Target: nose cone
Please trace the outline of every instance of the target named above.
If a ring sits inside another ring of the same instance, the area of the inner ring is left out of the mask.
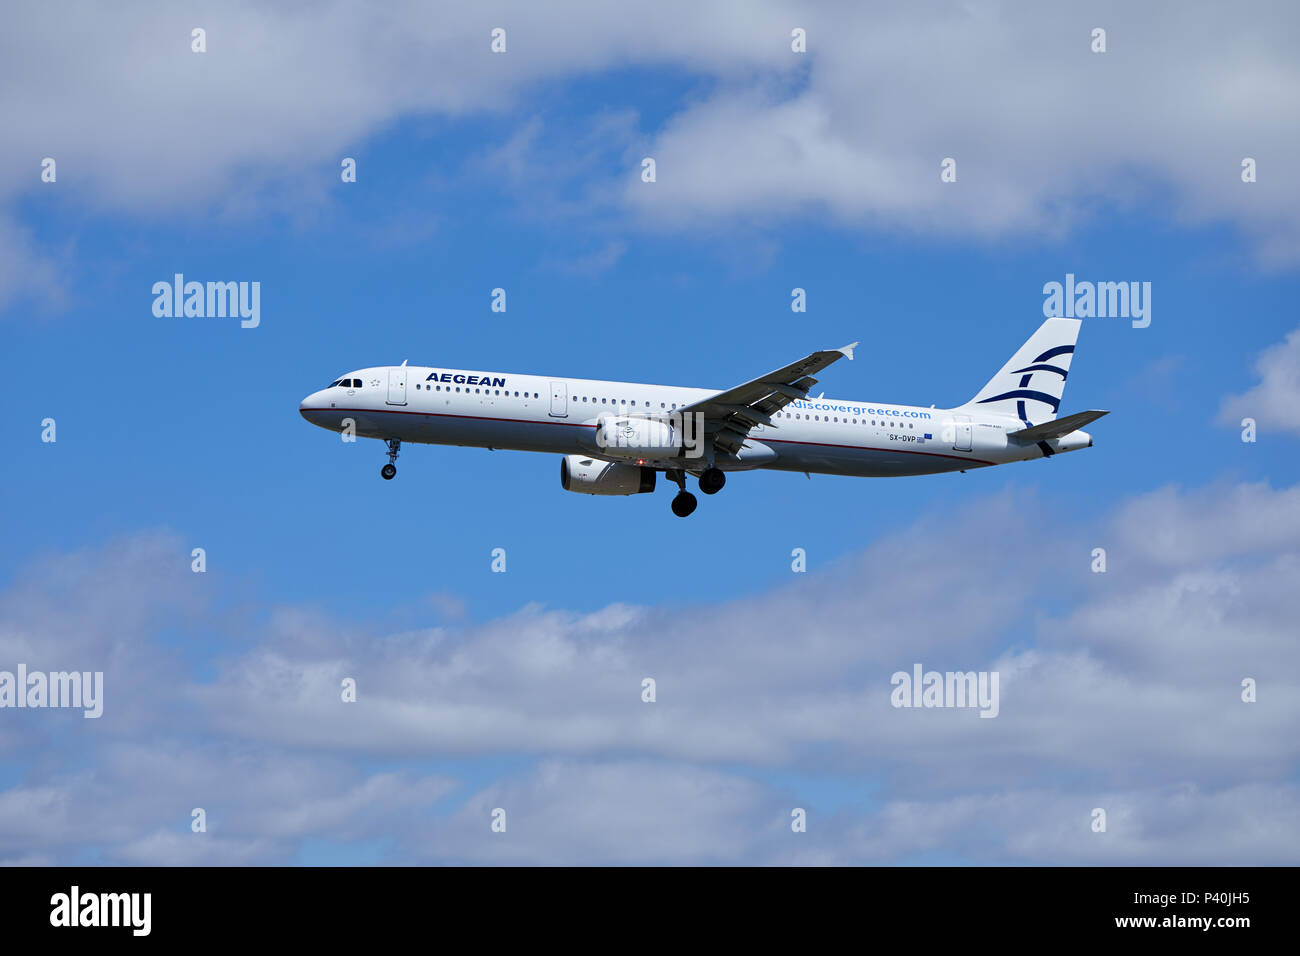
[[[310,394],[301,401],[299,407],[300,414],[308,421],[315,423],[311,413],[323,411],[327,406],[327,403],[322,400],[322,392],[318,391]]]

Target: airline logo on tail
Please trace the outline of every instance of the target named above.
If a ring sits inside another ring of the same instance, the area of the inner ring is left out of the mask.
[[[1031,414],[1036,419],[1057,417],[1081,324],[1081,320],[1053,317],[1045,320],[1037,330],[968,403],[967,407],[1015,417],[1028,425]]]
[[[1061,399],[1045,392],[1028,388],[1035,372],[1048,372],[1059,374],[1063,385],[1068,376],[1068,369],[1047,363],[1054,357],[1064,354],[1072,354],[1075,350],[1075,345],[1062,345],[1050,349],[1035,357],[1032,364],[1020,369],[1015,370],[1012,374],[1024,373],[1017,389],[1009,391],[981,400],[980,404],[1009,399],[1018,399],[1017,406],[1019,419],[1026,420],[1024,400],[1036,400],[1049,405],[1054,414],[1058,411]]]

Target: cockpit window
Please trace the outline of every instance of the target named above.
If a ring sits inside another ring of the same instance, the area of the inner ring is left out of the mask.
[[[359,388],[363,385],[360,379],[352,379],[352,387]]]
[[[339,385],[341,380],[335,380],[325,387],[330,388],[335,387]]]

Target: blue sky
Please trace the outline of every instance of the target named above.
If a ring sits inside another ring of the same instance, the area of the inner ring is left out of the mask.
[[[1267,716],[1253,775],[1239,772],[1234,746],[1196,748],[1190,765],[1176,718],[1203,701],[1221,666],[1231,699],[1239,672],[1297,678],[1293,647],[1280,644],[1251,608],[1286,621],[1288,595],[1268,583],[1294,559],[1296,429],[1284,370],[1262,384],[1259,357],[1297,328],[1295,132],[1278,132],[1277,103],[1294,107],[1295,87],[1274,90],[1266,66],[1295,73],[1261,23],[1239,25],[1240,57],[1217,68],[1260,84],[1261,109],[1244,120],[1229,102],[1198,111],[1172,93],[1185,66],[1149,47],[1150,60],[1134,60],[1135,37],[1153,38],[1111,7],[1114,91],[1154,75],[1125,116],[1057,140],[1033,122],[1040,104],[989,101],[1004,81],[1022,90],[1040,44],[1088,48],[1073,13],[969,25],[971,40],[1022,51],[1022,57],[991,70],[980,123],[926,116],[922,91],[888,95],[824,48],[841,16],[844,34],[869,41],[859,14],[825,14],[806,60],[784,50],[793,13],[771,3],[744,28],[774,30],[771,50],[711,53],[653,23],[626,29],[605,55],[580,54],[521,9],[495,8],[525,64],[517,81],[499,78],[519,66],[440,45],[413,6],[385,14],[431,44],[409,86],[327,80],[315,93],[273,79],[264,103],[241,79],[332,62],[303,39],[278,66],[240,62],[251,55],[237,38],[301,27],[330,52],[385,62],[383,31],[331,14],[312,26],[248,7],[197,13],[211,23],[208,53],[188,51],[188,18],[136,5],[126,19],[176,36],[179,48],[132,66],[110,35],[92,67],[44,107],[64,122],[89,116],[96,100],[85,76],[109,77],[117,112],[68,137],[46,115],[20,117],[2,158],[0,334],[14,381],[0,551],[1,669],[29,651],[31,665],[105,670],[111,696],[103,721],[7,711],[0,736],[0,857],[24,862],[1168,862],[1233,858],[1232,833],[1210,837],[1206,819],[1247,820],[1273,795],[1282,820],[1299,807],[1293,745],[1282,734],[1293,704]],[[726,388],[824,347],[861,341],[816,387],[832,396],[950,406],[970,398],[1042,321],[1043,284],[1066,276],[1152,283],[1152,324],[1139,330],[1123,318],[1086,319],[1062,410],[1111,409],[1092,429],[1096,448],[1051,460],[960,474],[879,481],[802,475],[738,475],[687,521],[668,512],[669,493],[601,500],[563,493],[554,456],[406,445],[393,482],[379,479],[382,445],[349,444],[306,424],[296,403],[346,370],[409,360],[413,364]],[[941,669],[1040,670],[1044,710],[1004,713],[979,770],[962,782],[935,767],[971,747],[983,720],[937,729],[898,722],[936,716],[881,710],[889,672],[931,659]],[[1191,696],[1160,709],[1168,735],[1098,764],[1083,736],[1054,737],[1053,680],[1102,688],[1071,717],[1145,680]],[[261,324],[156,317],[153,282],[192,278],[261,282]],[[1137,821],[1114,856],[1048,836],[1073,799],[1085,812],[1108,794]],[[1219,616],[1219,645],[1242,633],[1240,662],[1166,645],[1191,588]],[[583,836],[551,830],[554,805],[619,803],[647,774],[663,781],[638,811]],[[806,166],[747,152],[740,166],[720,143],[807,113]],[[657,662],[664,725],[630,726],[610,715],[605,683],[626,675],[632,709],[642,673]],[[689,793],[731,803],[743,823],[706,819],[662,848],[642,841]],[[380,701],[352,733],[301,702],[359,671],[362,702]],[[64,809],[100,794],[106,808],[93,826],[22,835],[42,794]],[[528,834],[506,849],[474,839],[471,822],[512,798]],[[245,788],[206,796],[180,783],[183,752],[219,780],[243,775]],[[860,701],[874,728],[855,739],[833,711],[803,718],[841,693]],[[781,842],[790,805],[821,816],[806,848]],[[959,182],[942,187],[929,145],[950,128]],[[1154,821],[1192,787],[1186,832],[1156,839]],[[1091,547],[1108,546],[1124,593],[1098,592]],[[50,48],[54,25],[33,7],[17,15],[34,51]],[[1244,394],[1261,427],[1248,444],[1223,403]],[[126,809],[131,781],[151,780],[173,803]],[[194,849],[189,807],[213,803],[211,845]],[[0,69],[0,81],[18,98],[35,52]],[[952,41],[965,14],[946,7],[930,55]],[[1127,645],[1107,638],[1113,619],[1150,621]],[[1295,838],[1243,850],[1295,862]],[[1074,112],[1127,100],[1080,88]],[[724,13],[703,12],[684,33],[724,30]],[[1236,165],[1259,153],[1261,182],[1243,184]],[[659,156],[659,182],[638,182],[641,156]],[[168,85],[212,124],[176,114]],[[58,158],[58,183],[39,182],[39,159]],[[740,729],[779,713],[761,742]],[[283,773],[314,783],[310,797],[295,797]],[[189,573],[190,549],[207,550],[208,572]],[[805,548],[810,572],[791,574],[792,548]],[[791,289],[807,289],[808,312],[790,312]],[[339,161],[355,157],[359,181],[340,181]],[[57,443],[41,443],[41,420],[57,420]],[[508,571],[491,574],[493,548],[506,548]],[[449,30],[479,41],[480,17]],[[492,289],[507,289],[508,311],[490,310]],[[573,693],[530,698],[548,680]],[[693,681],[692,709],[670,715]],[[873,177],[902,173],[895,193]]]
[[[1217,229],[1157,242],[1129,219],[1046,249],[979,250],[962,256],[915,242],[889,249],[805,222],[789,228],[762,272],[735,276],[710,242],[630,236],[627,253],[598,276],[568,276],[541,263],[577,254],[586,236],[521,221],[486,187],[429,207],[443,224],[430,239],[397,250],[357,244],[362,190],[383,208],[400,201],[403,179],[372,185],[363,181],[338,188],[337,220],[302,235],[283,225],[218,227],[216,237],[160,224],[123,229],[65,208],[55,214],[90,265],[71,286],[68,312],[8,327],[16,367],[54,367],[48,382],[19,395],[15,416],[39,437],[41,419],[55,417],[60,441],[27,449],[11,479],[16,499],[36,505],[5,514],[17,539],[65,550],[150,525],[170,526],[209,550],[213,574],[251,575],[272,595],[347,603],[321,583],[334,573],[332,546],[385,537],[386,561],[347,561],[345,580],[387,606],[428,588],[454,591],[479,615],[534,601],[589,609],[628,579],[661,578],[674,548],[723,536],[745,562],[711,561],[707,575],[672,576],[679,596],[696,600],[751,589],[788,574],[790,548],[805,547],[816,565],[833,560],[923,510],[959,507],[968,495],[1043,484],[1073,500],[1072,516],[1086,520],[1125,494],[1173,481],[1195,485],[1226,473],[1266,479],[1294,454],[1286,439],[1246,445],[1214,420],[1222,396],[1249,386],[1253,356],[1289,331],[1296,280],[1239,271],[1206,276],[1198,264],[1228,241]],[[607,501],[559,494],[558,466],[549,456],[412,446],[403,451],[400,481],[380,483],[381,444],[344,445],[299,420],[298,399],[353,367],[401,362],[727,388],[816,349],[862,340],[856,359],[826,372],[819,387],[834,396],[951,406],[970,397],[1042,320],[1042,285],[1070,273],[1153,282],[1153,322],[1146,329],[1109,317],[1086,321],[1064,407],[1113,409],[1095,428],[1095,455],[896,483],[770,473],[737,480],[689,522],[668,522],[665,495]],[[178,271],[193,277],[262,277],[262,326],[153,317],[150,287]],[[490,550],[507,546],[514,574],[490,575]],[[790,313],[790,288],[808,289],[809,313]],[[611,563],[607,527],[634,544]],[[507,288],[508,312],[490,312],[490,290]],[[11,549],[3,560],[11,573],[27,556]]]

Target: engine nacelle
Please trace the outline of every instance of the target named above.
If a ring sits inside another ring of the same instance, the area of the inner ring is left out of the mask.
[[[595,440],[602,455],[635,460],[673,458],[683,454],[683,442],[680,430],[669,421],[625,416],[602,416],[598,421],[595,432]]]
[[[592,495],[628,495],[653,492],[656,484],[656,471],[651,468],[605,461],[581,455],[568,455],[561,460],[561,481],[563,490]]]

